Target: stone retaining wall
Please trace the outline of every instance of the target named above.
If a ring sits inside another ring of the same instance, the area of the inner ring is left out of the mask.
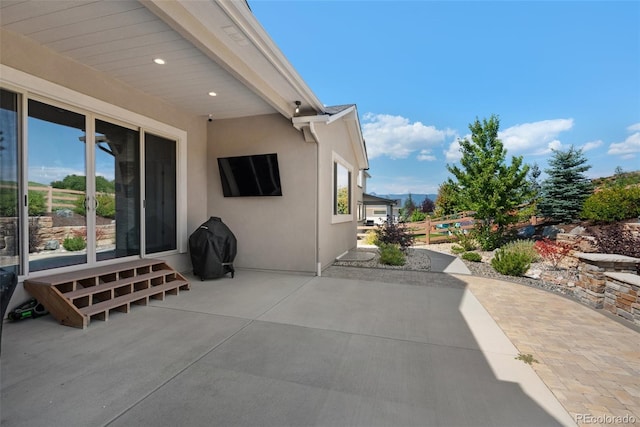
[[[606,278],[606,282],[604,294],[604,309],[612,313],[622,317],[640,326],[640,276],[629,273],[617,273],[605,273]]]
[[[640,302],[637,297],[640,292],[640,278],[637,274],[637,268],[640,263],[640,259],[620,255],[589,253],[577,253],[576,256],[579,260],[578,269],[579,278],[573,293],[581,302],[598,309],[604,308],[613,313],[619,315],[640,325]]]

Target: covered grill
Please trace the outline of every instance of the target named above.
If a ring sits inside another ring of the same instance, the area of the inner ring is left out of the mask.
[[[193,232],[189,238],[189,248],[193,269],[193,273],[202,280],[218,278],[230,272],[233,279],[235,273],[233,262],[237,252],[237,241],[234,235],[231,231],[222,221],[219,217],[211,217],[208,221],[202,224],[198,229]]]

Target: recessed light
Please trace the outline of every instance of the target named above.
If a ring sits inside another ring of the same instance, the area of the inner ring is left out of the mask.
[[[163,65],[167,62],[164,59],[160,58],[156,58],[152,61],[155,63],[159,65]]]
[[[212,91],[208,93],[208,95],[213,97],[217,96],[217,93]]]

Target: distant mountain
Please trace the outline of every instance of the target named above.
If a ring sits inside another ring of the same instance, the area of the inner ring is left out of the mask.
[[[382,194],[370,193],[373,195],[384,198],[395,200],[400,200],[399,207],[402,207],[409,196],[409,194]],[[415,194],[411,193],[411,197],[413,201],[416,205],[420,205],[424,201],[425,197],[427,197],[435,202],[436,198],[437,198],[437,194]]]

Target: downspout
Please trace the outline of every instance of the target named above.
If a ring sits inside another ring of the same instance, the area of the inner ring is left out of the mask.
[[[322,264],[320,258],[320,243],[319,239],[320,237],[319,223],[320,217],[319,211],[320,201],[320,196],[319,192],[320,188],[319,184],[320,176],[320,164],[319,141],[314,122],[309,122],[309,129],[315,140],[316,148],[316,173],[315,192],[316,196],[314,213],[315,217],[315,252],[316,272],[317,276],[321,276],[322,270]]]

